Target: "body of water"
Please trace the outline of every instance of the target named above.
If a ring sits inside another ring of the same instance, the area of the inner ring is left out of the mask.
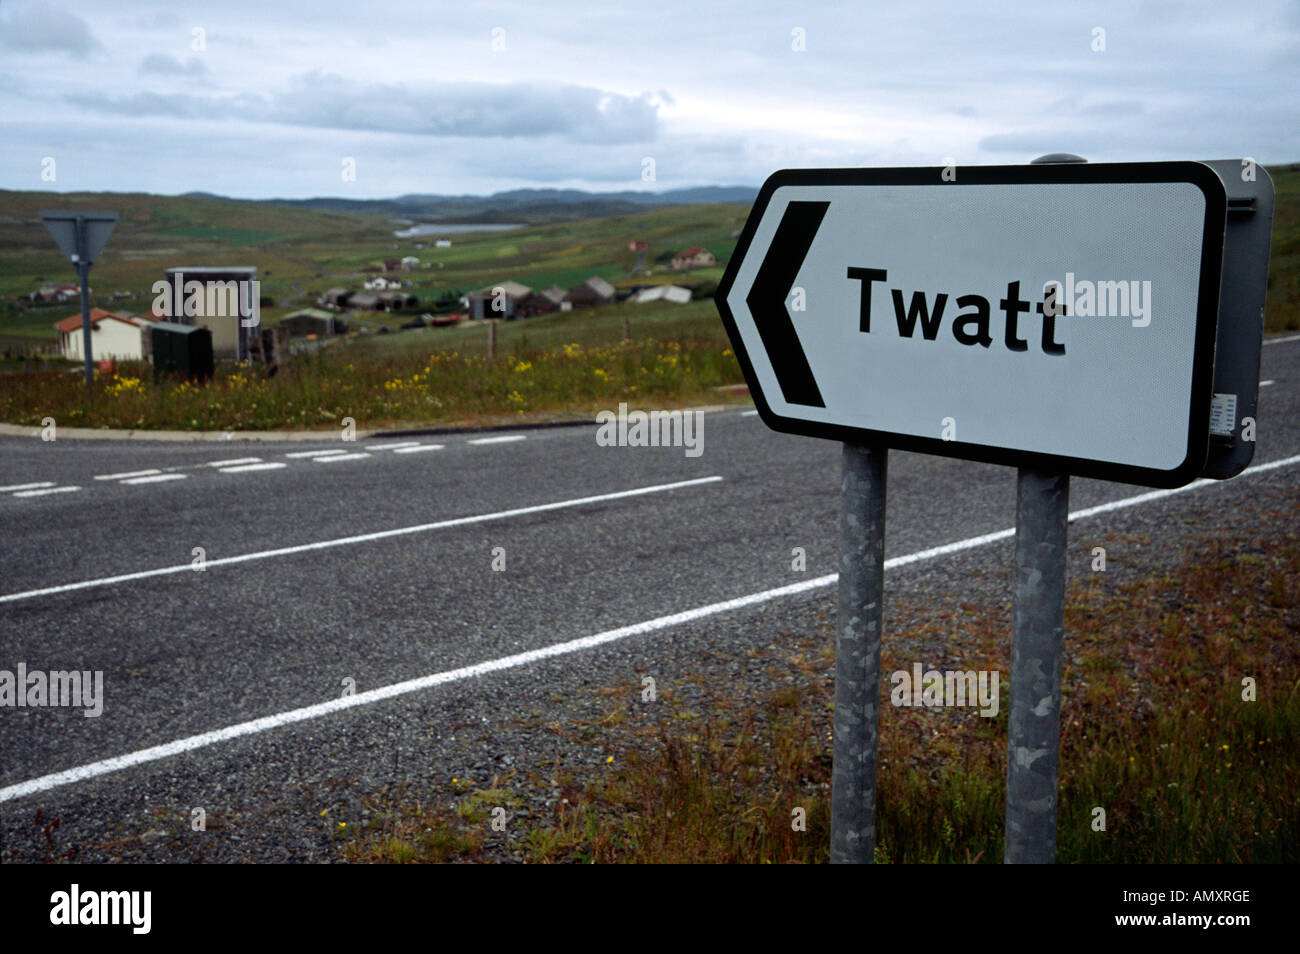
[[[421,236],[453,234],[480,231],[502,231],[520,228],[524,224],[428,224],[416,225],[406,229],[395,231],[394,236],[400,238],[407,238]]]

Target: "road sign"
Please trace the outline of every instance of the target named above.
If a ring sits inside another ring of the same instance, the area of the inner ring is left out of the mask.
[[[41,211],[40,216],[44,225],[69,260],[76,267],[79,279],[82,323],[84,375],[87,389],[91,389],[93,382],[92,331],[91,327],[88,276],[92,266],[118,221],[118,213],[102,211]]]
[[[115,212],[95,211],[41,211],[40,216],[43,223],[63,252],[74,265],[82,264],[93,265],[120,217]],[[84,237],[79,241],[78,229],[80,222],[84,231]]]
[[[1182,486],[1206,465],[1227,198],[1221,177],[1199,162],[781,171],[770,177],[761,190],[715,298],[761,416],[775,430],[1161,487]]]

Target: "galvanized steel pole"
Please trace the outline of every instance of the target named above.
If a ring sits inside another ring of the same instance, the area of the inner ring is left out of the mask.
[[[842,502],[837,626],[830,863],[873,863],[874,857],[881,641],[883,617],[884,533],[886,505],[887,448],[847,443],[843,445]]]
[[[1069,477],[1065,474],[1022,468],[1018,473],[1012,647],[1004,862],[1009,863],[1054,863],[1055,853],[1060,726],[1061,664],[1063,637]]]
[[[77,269],[79,276],[82,323],[83,362],[86,387],[90,391],[93,383],[92,330],[91,325],[88,279],[91,263],[86,260],[88,255],[87,227],[84,219],[78,215],[76,222]]]

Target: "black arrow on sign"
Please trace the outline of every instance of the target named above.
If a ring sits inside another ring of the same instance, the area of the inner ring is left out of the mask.
[[[829,206],[830,202],[791,201],[787,207],[746,300],[786,402],[822,408],[825,404],[797,335],[785,302]]]

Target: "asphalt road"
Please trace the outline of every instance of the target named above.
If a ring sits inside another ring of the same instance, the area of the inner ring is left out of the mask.
[[[144,796],[204,805],[237,788],[241,798],[276,798],[290,776],[374,778],[412,728],[441,739],[451,723],[532,706],[527,679],[545,680],[545,694],[564,694],[610,665],[631,674],[676,637],[697,645],[730,641],[782,606],[833,612],[834,586],[696,614],[690,611],[823,577],[835,571],[840,467],[838,444],[771,433],[754,414],[734,409],[705,416],[703,455],[689,458],[681,448],[600,448],[593,425],[513,432],[344,442],[183,444],[0,438],[0,669],[104,671],[103,715],[87,719],[80,709],[0,708],[0,833],[16,831],[36,806],[54,804],[88,831],[107,831]],[[1265,347],[1256,465],[1298,459],[1226,482],[1150,498],[1077,523],[1071,534],[1071,563],[1087,562],[1093,530],[1192,519],[1211,531],[1216,513],[1229,520],[1233,500],[1267,485],[1300,494],[1300,335]],[[890,458],[886,556],[893,559],[1013,527],[1014,470],[896,452]],[[888,572],[886,585],[915,594],[953,590],[948,555],[937,554]],[[1071,487],[1071,512],[1145,495],[1146,488],[1076,478]],[[605,642],[477,674],[454,671],[601,634]],[[399,687],[341,705],[348,679],[358,694]],[[791,570],[794,547],[806,548],[806,571]]]

